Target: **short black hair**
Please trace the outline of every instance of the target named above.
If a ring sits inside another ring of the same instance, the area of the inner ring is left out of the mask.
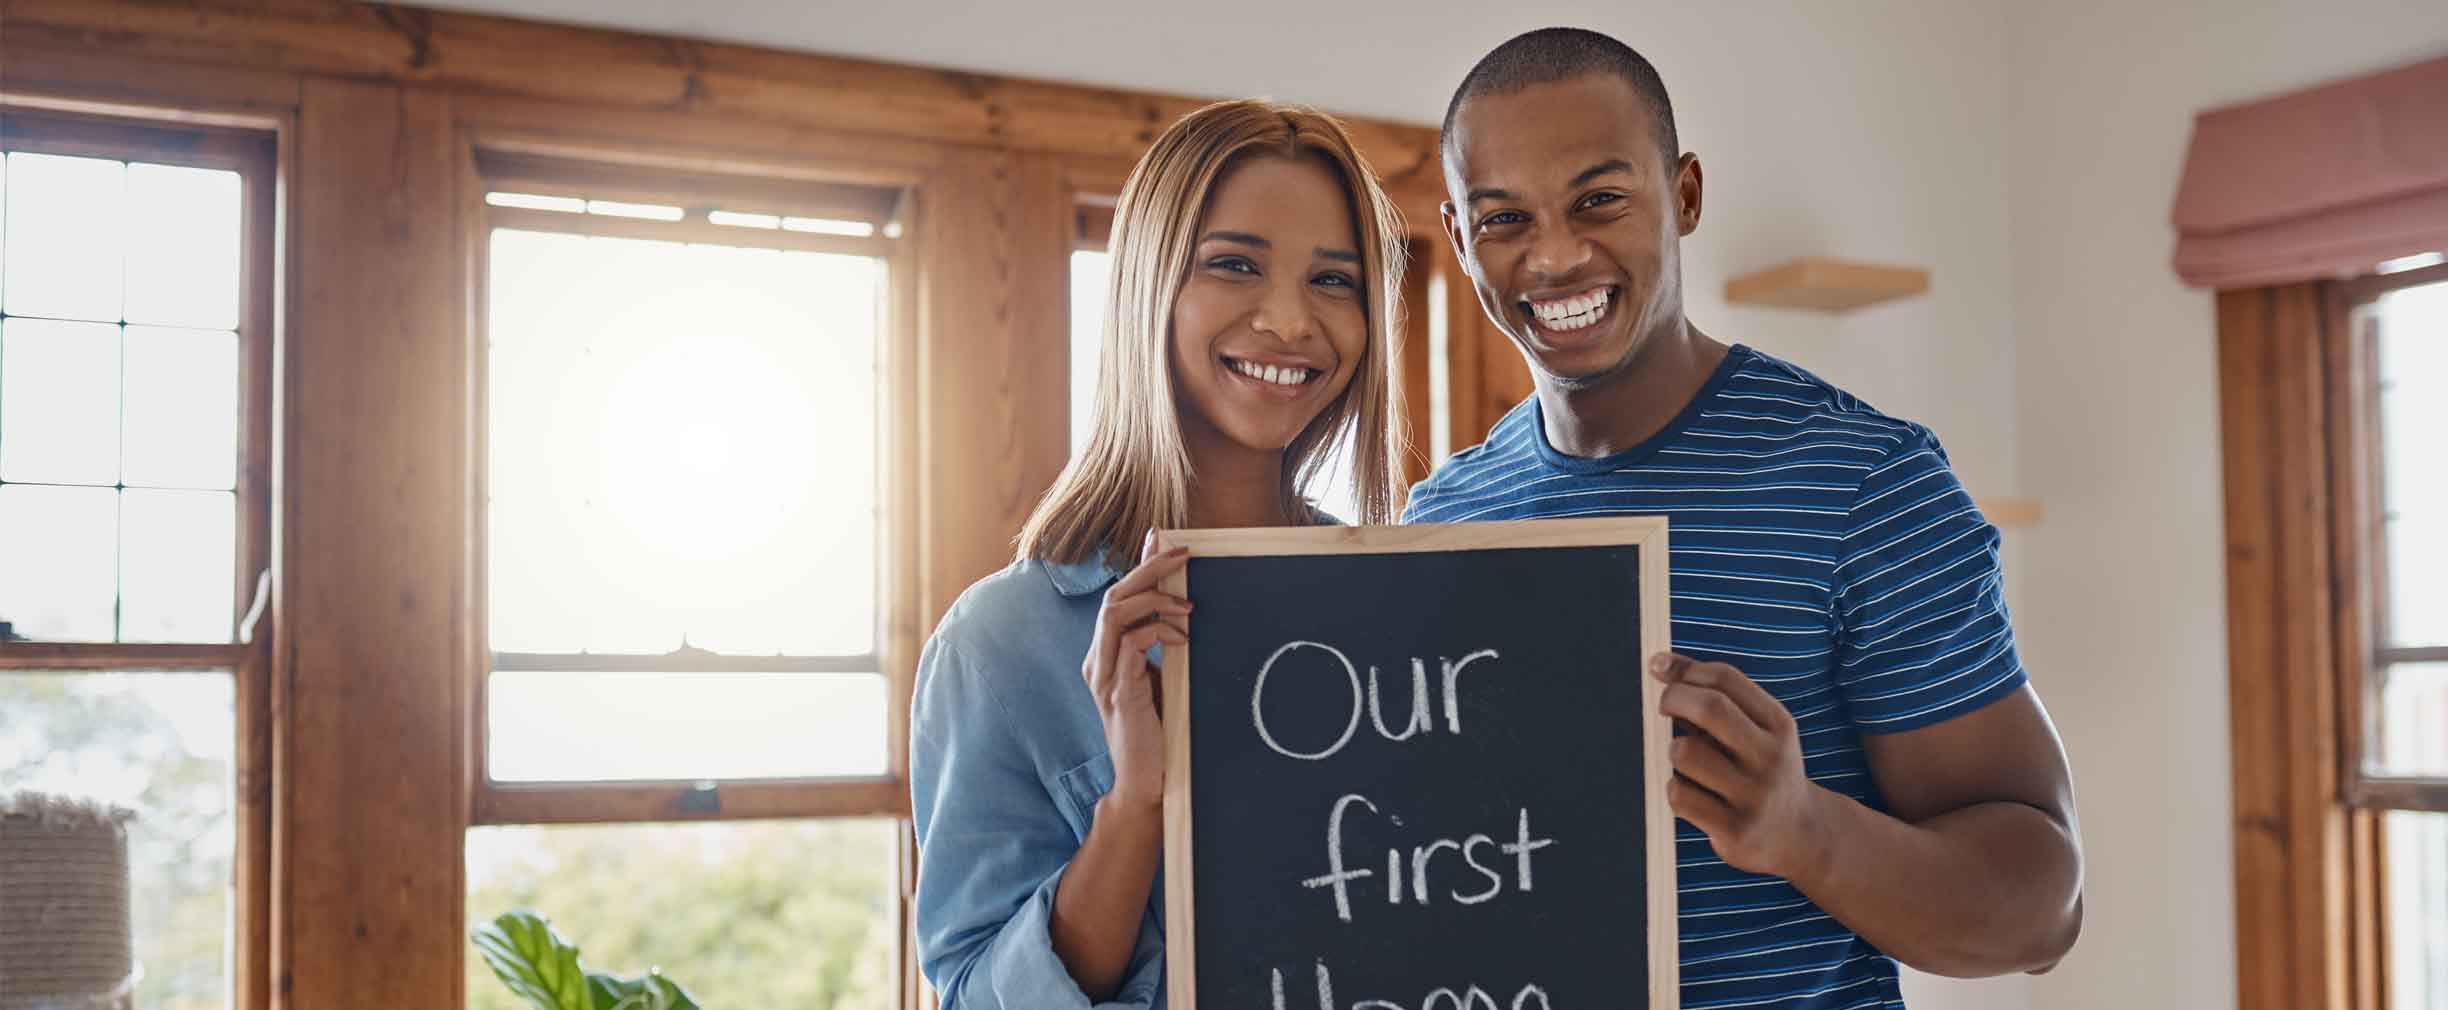
[[[1590,74],[1612,75],[1628,83],[1653,112],[1658,142],[1666,165],[1673,166],[1681,155],[1669,93],[1654,66],[1636,50],[1609,35],[1580,28],[1550,27],[1523,33],[1494,48],[1475,64],[1457,88],[1447,108],[1441,127],[1441,144],[1450,144],[1455,118],[1466,101],[1483,96],[1515,93],[1535,85],[1561,82]]]

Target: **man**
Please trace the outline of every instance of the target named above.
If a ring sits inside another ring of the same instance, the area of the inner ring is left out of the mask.
[[[1530,362],[1537,392],[1413,491],[1405,520],[1430,522],[1624,514],[1670,516],[1674,652],[1647,672],[1667,683],[1662,708],[1678,725],[1668,799],[1677,816],[1682,990],[1685,1007],[1814,1008],[1902,1007],[1894,962],[1953,977],[2046,971],[2069,950],[2080,928],[2082,868],[2067,766],[2049,720],[2024,678],[2001,595],[1997,542],[1928,429],[1887,416],[1797,367],[1705,335],[1682,314],[1678,243],[1700,223],[1703,175],[1696,156],[1680,153],[1667,91],[1649,62],[1616,40],[1590,31],[1548,28],[1512,39],[1478,62],[1455,93],[1444,123],[1445,229],[1487,312]]]

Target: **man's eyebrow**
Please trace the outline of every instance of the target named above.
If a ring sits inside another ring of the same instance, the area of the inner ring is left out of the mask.
[[[1207,233],[1200,241],[1221,241],[1250,246],[1261,249],[1272,249],[1272,243],[1263,237],[1244,232],[1219,230]]]
[[[1605,161],[1586,169],[1574,177],[1567,188],[1577,188],[1599,177],[1612,173],[1633,171],[1634,165],[1626,159],[1617,158]]]
[[[1468,204],[1474,203],[1484,200],[1508,200],[1513,199],[1513,195],[1508,191],[1496,188],[1481,188],[1470,190],[1464,202]]]

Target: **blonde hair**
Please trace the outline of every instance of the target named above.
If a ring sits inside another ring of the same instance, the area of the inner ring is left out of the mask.
[[[1366,349],[1347,387],[1286,447],[1282,498],[1288,507],[1303,502],[1297,490],[1325,468],[1346,432],[1357,432],[1349,458],[1359,514],[1348,518],[1363,523],[1391,523],[1398,504],[1397,465],[1405,448],[1394,382],[1404,250],[1400,220],[1340,123],[1307,107],[1244,99],[1214,104],[1188,114],[1168,128],[1136,165],[1120,195],[1113,218],[1111,279],[1090,438],[1033,511],[1017,541],[1017,556],[1073,564],[1102,553],[1120,568],[1134,562],[1140,540],[1151,530],[1187,526],[1193,467],[1185,447],[1170,363],[1171,311],[1189,273],[1196,228],[1220,176],[1244,156],[1321,157],[1341,180],[1358,234],[1368,331]]]

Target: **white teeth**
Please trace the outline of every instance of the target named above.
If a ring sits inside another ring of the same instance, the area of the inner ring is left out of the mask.
[[[1535,316],[1549,329],[1561,331],[1577,329],[1592,324],[1603,315],[1611,297],[1611,289],[1602,288],[1585,294],[1548,302],[1531,302],[1530,306]]]
[[[1227,359],[1233,369],[1258,380],[1278,385],[1295,386],[1303,384],[1308,380],[1311,370],[1302,367],[1261,365],[1234,359]]]

